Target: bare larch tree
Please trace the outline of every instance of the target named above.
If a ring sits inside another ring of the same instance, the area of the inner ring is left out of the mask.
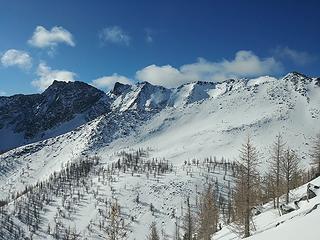
[[[312,164],[316,166],[316,176],[320,176],[320,133],[318,133],[315,138],[312,145],[311,154],[310,153],[312,160]]]
[[[286,204],[290,203],[289,202],[289,193],[292,186],[293,181],[294,181],[299,173],[299,159],[296,153],[296,152],[289,148],[285,151],[285,152],[281,162],[280,168],[282,177],[284,178],[285,189],[286,197]]]
[[[234,201],[235,209],[235,223],[241,230],[245,237],[249,237],[251,230],[250,222],[251,218],[251,211],[253,207],[257,204],[258,195],[258,188],[259,178],[258,167],[260,163],[257,150],[254,146],[250,137],[248,136],[240,151],[240,157],[238,163],[238,172],[236,182]]]
[[[160,240],[160,239],[156,225],[155,221],[154,223],[153,221],[150,226],[150,232],[147,238],[149,240]]]
[[[271,148],[271,158],[269,163],[270,165],[270,179],[272,183],[272,184],[269,185],[273,187],[272,192],[274,196],[273,195],[274,200],[275,198],[274,205],[275,208],[279,208],[279,199],[282,192],[281,190],[282,186],[281,182],[281,177],[280,170],[281,160],[283,157],[285,144],[282,137],[280,133],[276,136],[276,139],[273,144]]]
[[[213,233],[215,233],[217,230],[218,221],[219,217],[219,212],[217,204],[217,200],[215,196],[215,193],[211,184],[202,192],[200,199],[200,203],[198,208],[198,220],[199,224],[198,229],[198,235],[197,235],[199,239],[208,240],[210,240]]]

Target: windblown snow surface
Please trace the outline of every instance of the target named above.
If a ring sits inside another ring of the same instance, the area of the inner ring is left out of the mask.
[[[233,80],[215,84],[210,83],[200,86],[197,82],[172,90],[161,89],[157,92],[141,95],[138,91],[139,86],[135,86],[133,91],[128,90],[128,95],[117,97],[112,108],[120,110],[116,113],[107,113],[76,129],[63,135],[17,148],[0,155],[0,199],[10,199],[11,193],[23,190],[26,185],[34,185],[39,181],[46,180],[54,171],[58,172],[68,162],[77,161],[82,156],[97,156],[101,158],[100,164],[105,167],[118,160],[121,151],[134,152],[139,148],[148,149],[146,159],[166,159],[172,166],[172,171],[155,177],[143,174],[118,173],[109,184],[102,183],[99,176],[90,175],[90,190],[84,194],[83,200],[75,206],[74,212],[67,218],[60,218],[64,225],[82,234],[83,238],[92,239],[105,239],[104,235],[97,227],[100,220],[99,210],[103,204],[98,199],[117,197],[129,230],[127,234],[128,239],[144,239],[149,230],[150,222],[155,221],[162,234],[173,240],[176,224],[181,224],[183,214],[185,210],[185,200],[189,195],[193,205],[203,186],[210,181],[217,182],[218,188],[227,187],[232,181],[231,174],[220,168],[208,172],[203,161],[209,157],[223,158],[233,162],[239,155],[239,149],[249,133],[260,153],[262,163],[261,172],[265,170],[270,146],[278,132],[282,133],[290,147],[296,149],[302,159],[301,167],[308,167],[311,140],[320,129],[320,88],[316,79],[304,80],[292,74],[279,80],[269,77],[250,80]],[[255,218],[256,230],[252,239],[303,239],[319,239],[315,224],[320,220],[319,209],[307,213],[320,200],[318,196],[308,202],[302,202],[299,209],[282,217],[268,205],[263,206],[263,213]],[[57,212],[63,210],[61,199],[55,198],[53,204],[47,206],[43,216],[42,230],[32,239],[52,239],[52,235],[46,233],[47,226],[53,223]],[[239,239],[226,225],[212,239]],[[307,188],[303,186],[292,193],[292,199],[299,198]],[[148,110],[148,106],[157,104],[163,107],[158,111]],[[16,219],[29,235],[30,230]],[[153,215],[150,210],[151,202],[156,209]],[[140,199],[139,204],[135,200],[138,192]],[[199,160],[199,165],[192,163],[193,159]],[[144,107],[146,111],[139,111],[139,107]],[[319,186],[319,178],[313,181]],[[135,100],[143,95],[142,100]],[[185,161],[192,162],[185,166]],[[171,216],[174,210],[175,217]]]

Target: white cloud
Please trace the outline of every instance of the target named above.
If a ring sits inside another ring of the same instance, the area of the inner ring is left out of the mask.
[[[1,62],[4,67],[15,66],[16,66],[22,69],[30,69],[32,66],[32,59],[30,55],[27,52],[14,49],[9,49],[3,54],[1,58]]]
[[[64,81],[67,82],[71,81],[75,81],[76,74],[73,72],[68,71],[64,70],[53,70],[43,62],[39,64],[39,65],[36,73],[38,77],[39,78],[33,81],[32,80],[32,85],[36,87],[41,91],[45,90],[48,87],[52,84],[54,80]]]
[[[56,47],[59,43],[64,43],[70,46],[74,47],[75,45],[72,34],[67,30],[62,27],[58,26],[53,27],[51,30],[48,30],[42,26],[37,26],[31,38],[28,42],[31,45],[35,47],[42,48],[52,48]]]
[[[136,78],[141,81],[147,81],[153,84],[160,85],[167,87],[176,87],[184,83],[201,80],[215,82],[224,80],[230,78],[253,77],[261,75],[274,74],[278,73],[282,71],[282,64],[271,57],[261,59],[252,52],[250,51],[238,51],[233,60],[224,60],[217,62],[210,62],[202,58],[198,59],[198,61],[194,63],[183,65],[178,69],[169,65],[161,66],[151,65],[136,72]]]
[[[96,87],[99,88],[105,89],[109,90],[113,88],[114,84],[117,82],[119,82],[123,84],[132,84],[132,81],[128,78],[124,76],[119,75],[115,73],[114,74],[110,76],[106,76],[93,80],[91,84]]]
[[[288,47],[278,47],[273,51],[276,56],[277,57],[283,59],[288,59],[290,60],[297,65],[305,65],[314,61],[316,58],[310,54],[308,52],[295,50]]]
[[[171,88],[174,87],[181,85],[184,81],[188,81],[189,77],[189,76],[184,75],[181,71],[169,65],[159,66],[153,64],[144,68],[143,69],[136,72],[136,78],[140,81],[146,81],[151,83],[152,84],[156,85],[160,85]]]
[[[0,90],[0,96],[7,96],[7,93],[4,91]]]
[[[131,38],[123,29],[118,26],[111,26],[113,27],[108,27],[103,29],[100,33],[100,38],[102,41],[117,44],[122,44],[128,46],[130,43]]]

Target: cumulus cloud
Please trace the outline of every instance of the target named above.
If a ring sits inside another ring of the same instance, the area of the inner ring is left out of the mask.
[[[182,84],[194,81],[200,81],[198,80],[216,82],[231,78],[253,77],[261,75],[274,74],[282,72],[282,65],[272,57],[264,58],[260,58],[251,51],[242,51],[237,52],[234,59],[230,60],[224,60],[217,62],[211,62],[199,57],[197,62],[189,64],[183,65],[178,69],[169,65],[162,66],[152,65],[146,67],[136,72],[136,78],[140,81],[147,81],[153,84],[160,85],[171,88],[172,87],[176,87]]]
[[[1,58],[1,62],[4,67],[16,66],[22,69],[30,69],[32,66],[32,59],[31,57],[27,52],[14,49],[9,49],[3,54]]]
[[[140,81],[146,81],[151,83],[155,85],[160,85],[171,88],[174,87],[181,85],[184,81],[188,82],[189,79],[190,81],[190,76],[185,75],[179,70],[169,65],[159,66],[153,64],[144,68],[143,69],[136,72],[136,78]]]
[[[117,26],[111,26],[113,27],[108,27],[103,29],[100,33],[99,35],[100,39],[104,42],[109,43],[124,45],[128,46],[130,43],[131,38],[121,27]]]
[[[112,89],[115,83],[118,82],[125,84],[132,84],[132,81],[128,78],[124,76],[119,75],[115,73],[116,74],[114,74],[110,76],[104,76],[100,78],[93,80],[91,84],[96,87],[108,90]]]
[[[58,26],[53,27],[51,30],[47,30],[45,27],[41,26],[37,26],[31,38],[28,42],[29,44],[35,47],[42,48],[52,48],[56,47],[59,43],[63,43],[73,47],[75,46],[75,42],[74,42],[72,34],[67,30],[62,27]]]
[[[38,77],[36,80],[32,81],[32,85],[36,87],[41,91],[45,90],[48,87],[52,84],[54,80],[64,81],[67,82],[71,81],[75,81],[76,74],[73,72],[68,71],[64,70],[53,70],[45,63],[43,62],[38,65],[37,71],[36,73]]]
[[[302,66],[308,64],[312,62],[316,59],[315,56],[314,56],[309,53],[308,52],[295,50],[288,47],[278,47],[273,51],[276,56],[277,57],[283,59],[288,59],[290,60],[297,65],[301,65]]]

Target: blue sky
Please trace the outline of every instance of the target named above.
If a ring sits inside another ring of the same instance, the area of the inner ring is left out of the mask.
[[[34,0],[24,1],[1,1],[0,14],[0,95],[10,95],[18,93],[35,93],[43,91],[54,79],[69,81],[78,80],[87,82],[107,91],[117,81],[128,83],[139,81],[146,81],[168,87],[174,87],[184,83],[197,80],[218,81],[231,77],[255,77],[261,75],[280,76],[290,71],[299,71],[312,76],[319,76],[320,30],[318,12],[320,8],[320,1],[227,1],[206,1],[202,0],[194,1],[121,1],[71,1],[38,1]]]

